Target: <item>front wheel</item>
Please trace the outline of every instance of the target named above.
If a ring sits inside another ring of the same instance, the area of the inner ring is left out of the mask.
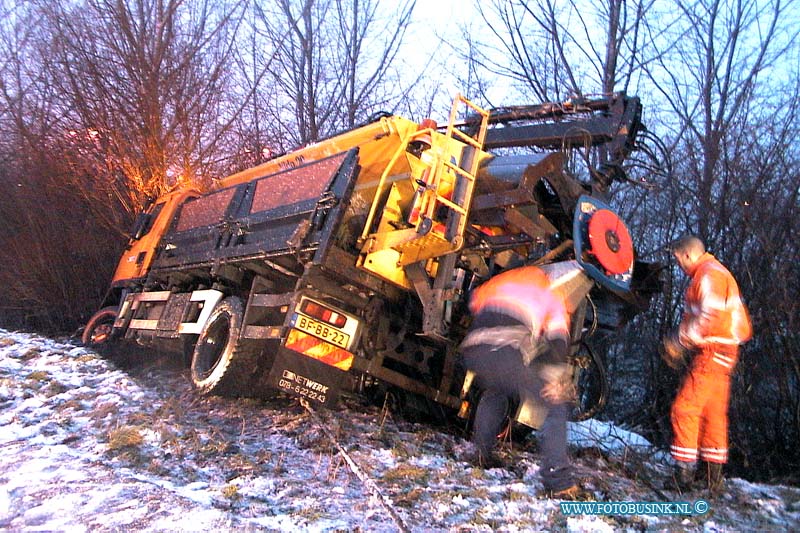
[[[202,330],[193,351],[190,372],[193,385],[203,394],[215,394],[236,396],[248,393],[257,369],[257,358],[259,351],[252,341],[239,340],[243,319],[243,301],[236,297],[228,297],[218,303]]]
[[[93,347],[101,345],[110,342],[114,322],[117,316],[117,307],[105,307],[94,314],[88,322],[83,331],[81,339],[82,343],[88,346]]]

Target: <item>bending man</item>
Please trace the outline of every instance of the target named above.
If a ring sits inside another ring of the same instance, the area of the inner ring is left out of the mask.
[[[545,489],[553,498],[568,499],[580,490],[574,482],[566,448],[566,433],[567,401],[570,397],[571,385],[568,380],[569,318],[565,292],[557,290],[543,269],[532,266],[523,266],[494,276],[474,291],[469,305],[475,319],[461,347],[464,365],[475,373],[475,383],[483,390],[476,412],[472,440],[485,464],[493,464],[492,453],[507,412],[509,401],[517,402],[531,393],[539,397],[550,407],[543,425],[541,447],[543,455],[542,476]],[[561,263],[559,283],[562,287],[570,281],[580,278],[579,284],[586,292],[592,285],[575,262]]]

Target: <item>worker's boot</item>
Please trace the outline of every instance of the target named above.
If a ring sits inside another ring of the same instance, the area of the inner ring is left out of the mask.
[[[713,463],[709,462],[707,465],[707,484],[709,491],[712,496],[718,496],[724,491],[724,487],[723,464],[719,463]]]
[[[673,473],[673,480],[675,485],[679,491],[684,492],[694,489],[695,475],[695,467],[694,463],[678,462]]]

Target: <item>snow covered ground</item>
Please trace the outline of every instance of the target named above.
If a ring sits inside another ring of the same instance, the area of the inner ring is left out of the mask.
[[[664,530],[713,531],[800,530],[800,490],[793,487],[752,484],[740,479],[728,480],[729,493],[715,500],[702,493],[682,495],[663,488],[665,456],[640,436],[598,421],[570,425],[576,467],[597,502],[709,501],[708,513],[688,516],[622,515],[566,515],[557,502],[541,496],[535,439],[503,452],[513,467],[483,470],[462,460],[468,447],[464,440],[439,428],[405,422],[380,409],[349,400],[341,409],[311,414],[290,397],[261,401],[198,397],[179,369],[156,356],[141,367],[124,371],[85,347],[0,329],[0,529],[14,531],[495,531],[567,530],[571,531]]]

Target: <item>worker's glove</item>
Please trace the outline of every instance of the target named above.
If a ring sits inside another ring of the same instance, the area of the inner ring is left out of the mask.
[[[663,361],[671,368],[675,370],[681,370],[686,364],[689,350],[681,344],[677,335],[676,334],[672,334],[665,337],[660,348],[660,355]]]
[[[573,400],[576,396],[576,390],[571,378],[571,374],[569,371],[569,365],[542,365],[539,374],[545,383],[539,395],[550,404],[561,404]]]

